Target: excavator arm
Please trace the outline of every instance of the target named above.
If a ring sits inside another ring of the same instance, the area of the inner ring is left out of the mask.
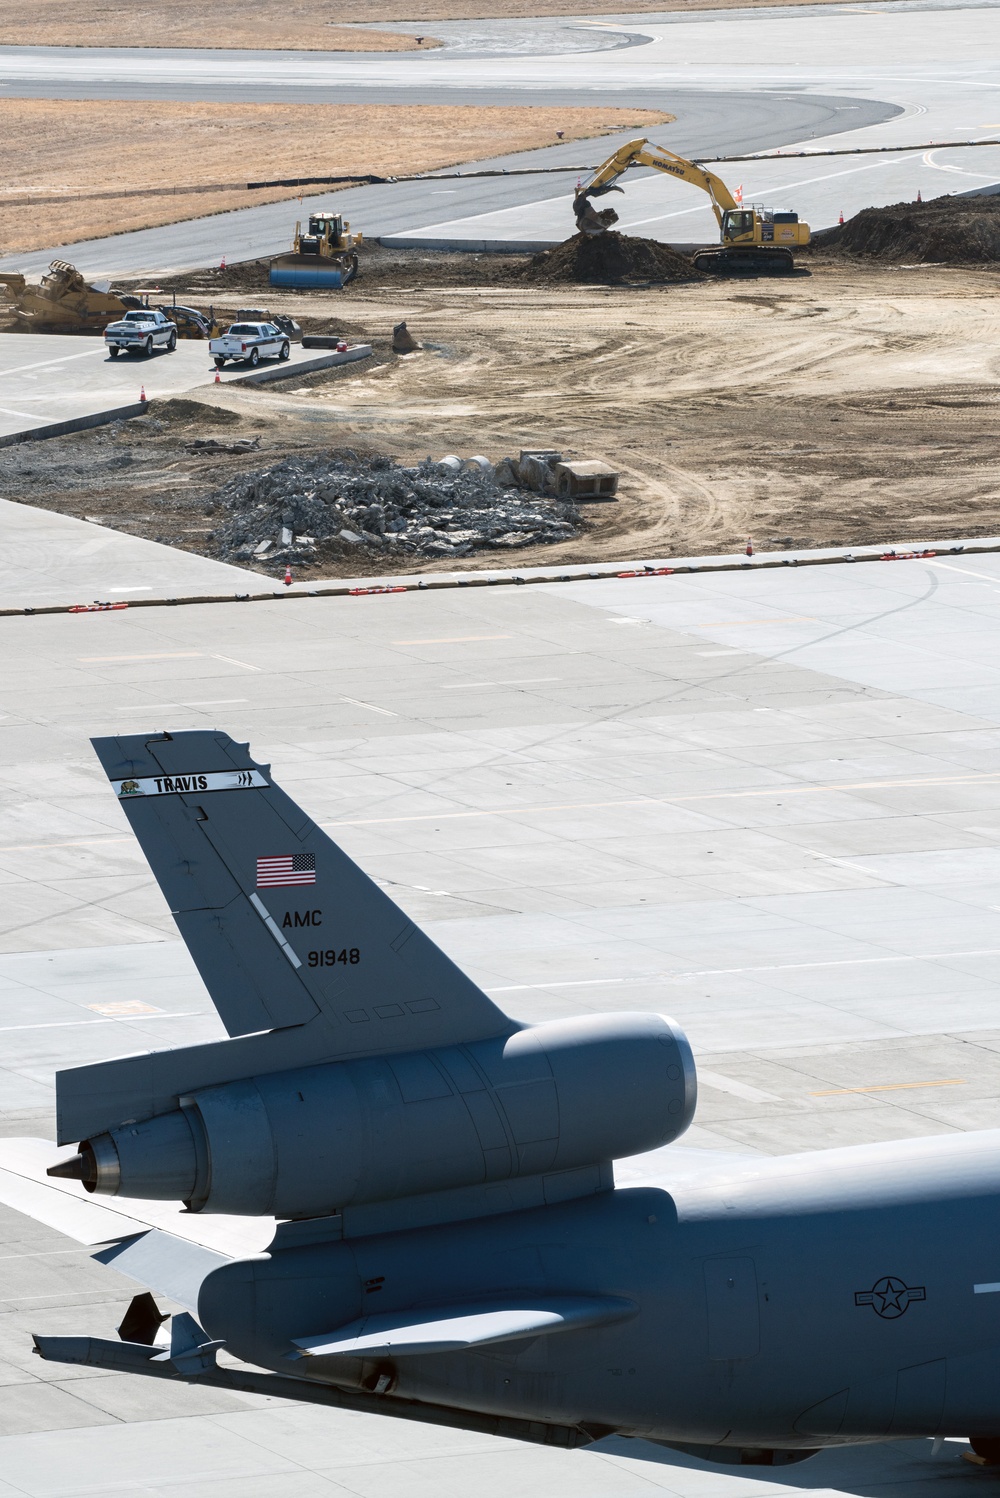
[[[721,178],[703,167],[644,139],[638,139],[626,143],[600,166],[586,183],[579,187],[574,199],[574,211],[580,232],[593,235],[605,232],[618,219],[613,210],[596,211],[589,200],[613,191],[623,191],[616,185],[619,178],[631,167],[649,167],[699,187],[708,194],[717,220],[721,228],[724,213],[739,206]]]

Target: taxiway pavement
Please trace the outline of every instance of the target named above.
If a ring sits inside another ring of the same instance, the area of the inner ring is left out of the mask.
[[[743,185],[745,198],[794,209],[817,228],[868,205],[975,188],[1000,182],[1000,147],[950,151],[926,148],[933,141],[1000,139],[1000,7],[961,0],[896,0],[890,12],[868,5],[609,18],[617,45],[592,51],[557,47],[561,30],[575,39],[594,18],[568,18],[563,27],[550,24],[548,52],[530,51],[530,23],[521,23],[519,50],[502,51],[493,32],[441,51],[411,54],[208,54],[105,49],[5,49],[0,55],[0,80],[7,95],[278,98],[291,96],[327,101],[421,102],[654,104],[678,115],[678,123],[653,134],[680,153],[710,156],[796,145],[817,149],[878,145],[919,147],[902,155],[742,165],[724,169],[723,176]],[[341,207],[372,236],[401,235],[428,243],[559,242],[572,226],[569,205],[576,173],[565,178],[449,183],[432,193],[423,184],[366,188],[316,199]],[[280,204],[101,242],[60,247],[60,252],[94,273],[176,268],[273,253],[288,241],[287,206]],[[621,227],[674,243],[712,241],[715,222],[702,197],[681,184],[636,175],[630,180]],[[0,261],[42,269],[49,251]],[[533,153],[533,165],[568,161],[562,157]],[[568,165],[580,164],[579,146]]]
[[[100,424],[116,411],[136,415],[143,392],[148,401],[169,399],[214,381],[215,367],[202,340],[181,340],[172,354],[159,349],[146,359],[126,355],[112,360],[101,338],[62,335],[0,334],[0,443],[22,434],[39,434],[52,427],[71,429],[70,423]],[[287,363],[263,362],[255,375],[292,371],[311,366],[323,355],[293,342]],[[222,384],[241,380],[252,373],[244,365],[229,365],[219,373]]]
[[[1000,950],[1000,672],[1000,556],[951,556],[880,564],[326,599],[0,619],[7,689],[0,729],[1,844],[0,1125],[5,1133],[50,1135],[54,1070],[126,1051],[216,1039],[222,1030],[87,742],[90,734],[220,725],[273,764],[276,778],[497,1001],[526,1021],[617,1008],[671,1012],[692,1037],[702,1088],[690,1146],[767,1153],[992,1126],[1000,1089],[994,970]],[[529,1498],[565,1491],[620,1498],[660,1489],[685,1498],[758,1498],[769,1479],[618,1438],[574,1454],[186,1387],[166,1390],[122,1376],[32,1359],[30,1332],[113,1329],[133,1288],[59,1235],[6,1210],[0,1217],[7,1286],[0,1314],[0,1496],[165,1495],[181,1483],[192,1498],[267,1498],[515,1491]],[[914,1442],[825,1454],[781,1477],[782,1491],[867,1494],[888,1484],[904,1498],[968,1481],[954,1443]],[[166,586],[157,569],[197,560],[147,546],[147,583]]]

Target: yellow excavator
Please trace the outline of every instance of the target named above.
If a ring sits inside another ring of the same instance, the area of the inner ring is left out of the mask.
[[[616,185],[622,174],[632,167],[649,167],[695,185],[708,194],[720,229],[720,245],[697,250],[692,258],[697,269],[717,274],[746,269],[785,272],[794,269],[792,248],[809,244],[810,228],[794,213],[756,207],[743,208],[719,177],[702,166],[641,138],[627,143],[603,163],[586,183],[577,188],[573,206],[579,232],[593,236],[606,233],[619,217],[612,209],[596,210],[590,200],[613,191],[624,190]]]

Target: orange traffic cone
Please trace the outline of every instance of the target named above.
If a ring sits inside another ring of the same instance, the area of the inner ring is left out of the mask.
[[[754,553],[753,550],[752,539],[748,537],[746,548],[746,554],[748,557],[752,557]]]
[[[922,203],[922,197],[921,192],[918,188],[916,199],[916,202]]]
[[[224,272],[226,269],[226,258],[227,257],[223,256],[220,262],[219,270]]]
[[[216,366],[214,378],[214,383],[221,383],[221,379],[219,370]]]
[[[840,226],[843,226],[845,221],[844,215],[842,209],[839,215],[839,219],[838,221]]]
[[[144,404],[147,403],[147,399],[143,384],[140,391],[140,403]]]
[[[292,574],[290,565],[286,565],[286,570],[284,578],[284,582],[285,586],[290,586],[292,583]]]

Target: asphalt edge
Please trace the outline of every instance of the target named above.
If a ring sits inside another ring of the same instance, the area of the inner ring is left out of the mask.
[[[140,401],[124,406],[107,409],[63,421],[0,436],[0,448],[69,434],[146,414],[150,403]]]

